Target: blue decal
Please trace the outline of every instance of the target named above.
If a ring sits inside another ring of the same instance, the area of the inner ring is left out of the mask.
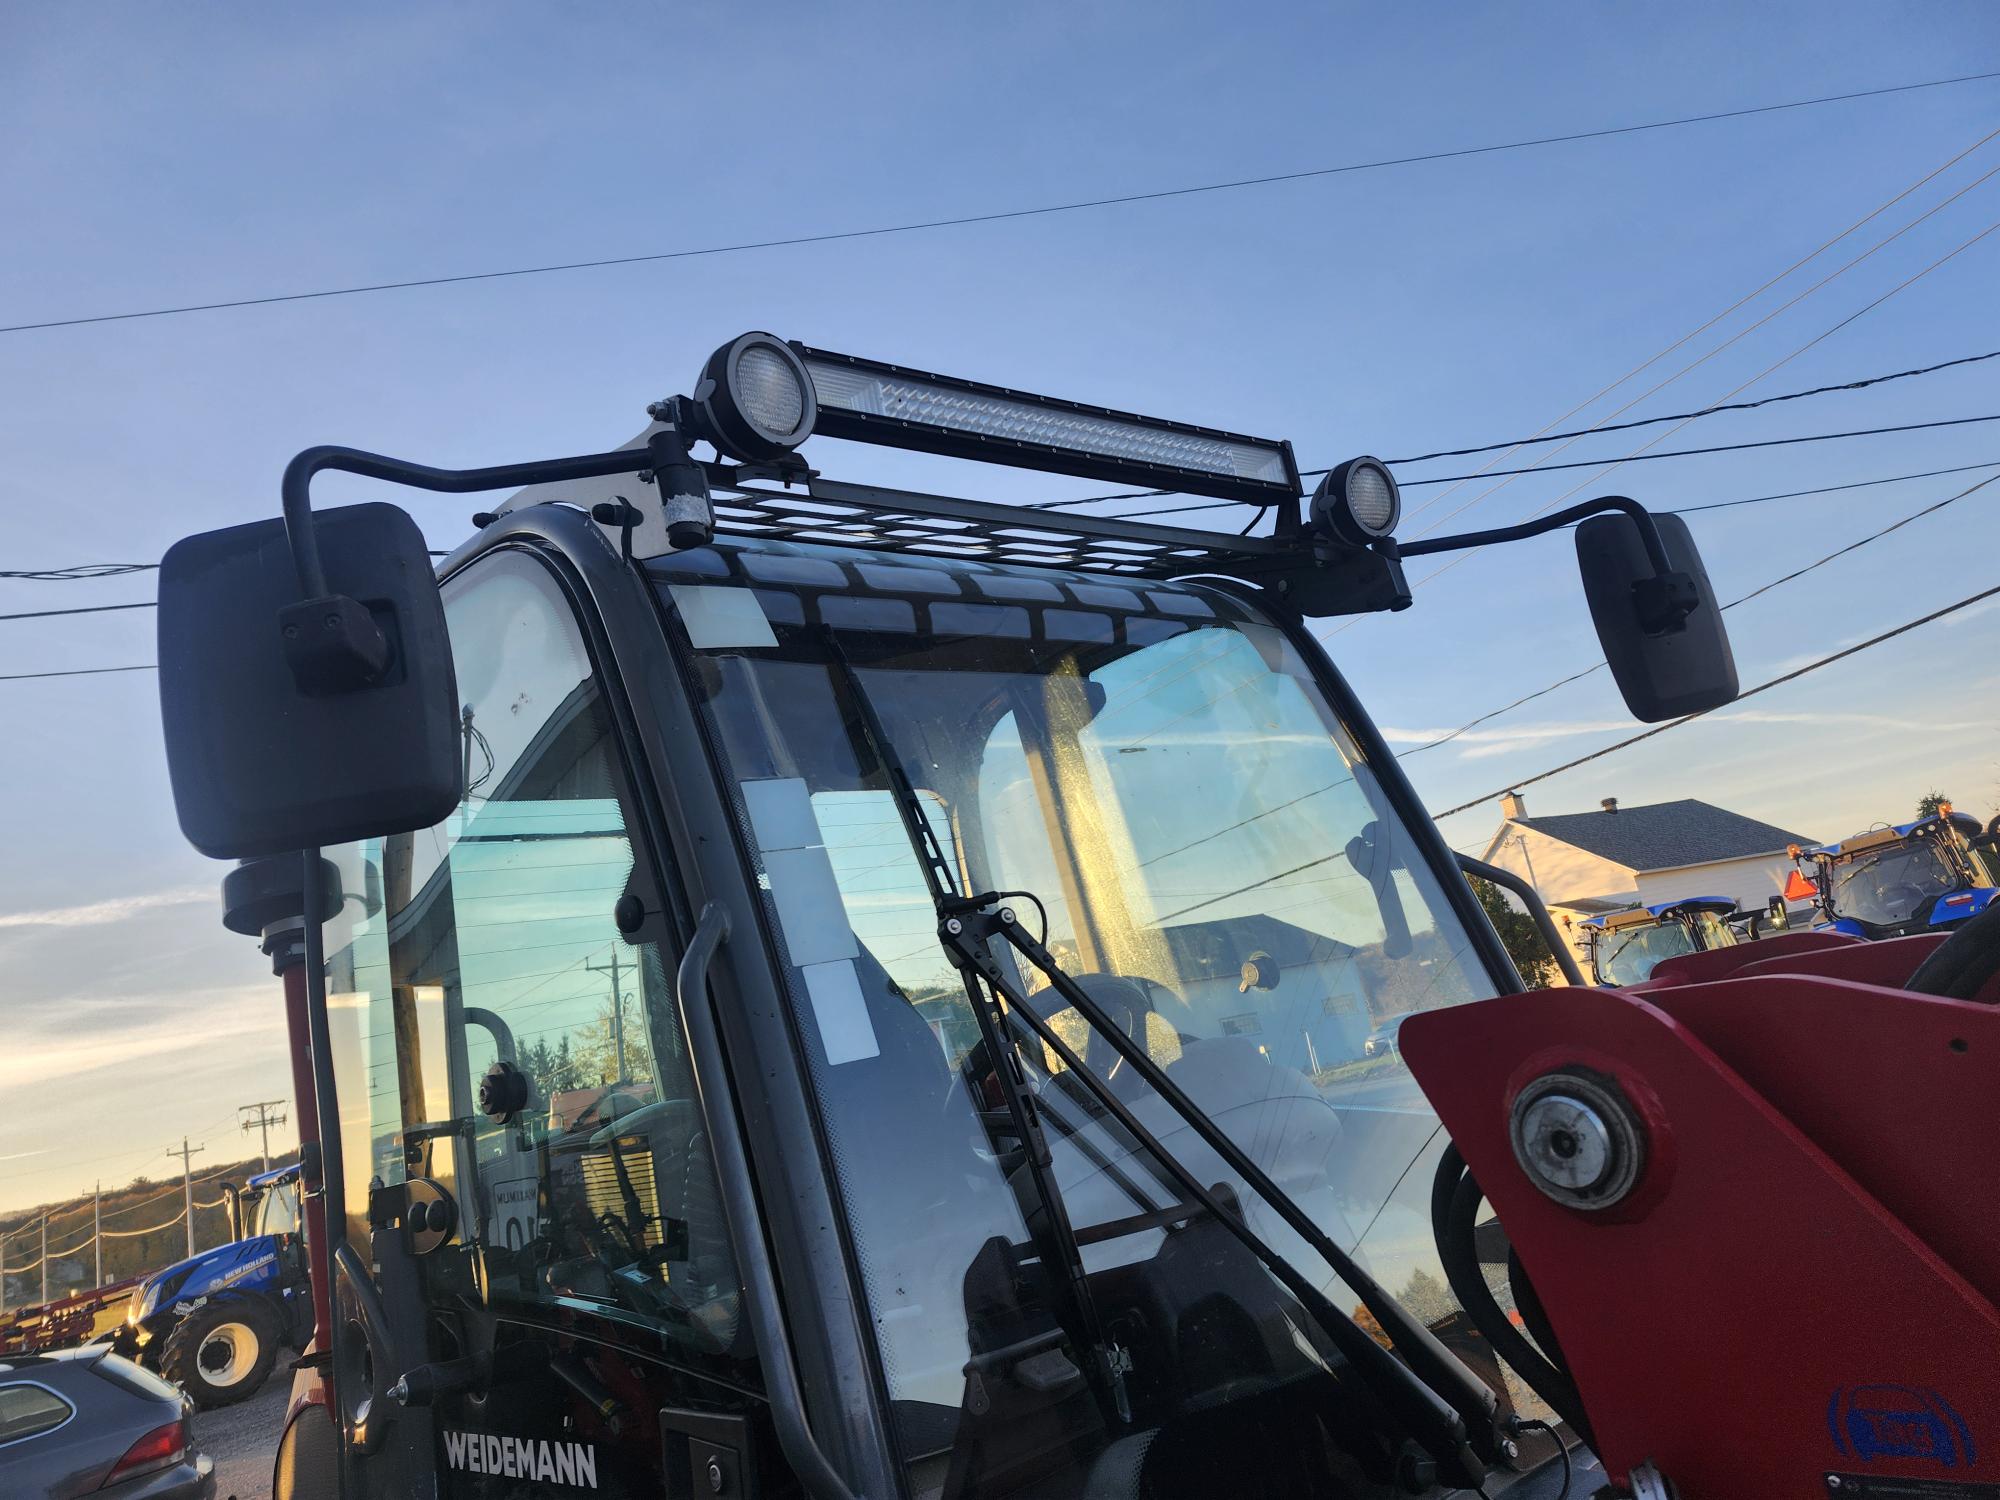
[[[1945,1468],[1970,1467],[1976,1459],[1975,1445],[1963,1419],[1938,1392],[1888,1384],[1876,1384],[1837,1389],[1830,1398],[1827,1411],[1828,1428],[1837,1452],[1869,1463],[1879,1457],[1928,1461]]]

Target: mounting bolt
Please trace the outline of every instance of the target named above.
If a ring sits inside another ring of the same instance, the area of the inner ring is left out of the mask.
[[[1015,920],[1015,914],[1012,908],[1002,907],[998,914],[999,921],[1004,925],[1012,924]]]
[[[1520,1451],[1518,1443],[1511,1438],[1503,1438],[1500,1444],[1500,1450],[1510,1463],[1518,1459]]]
[[[718,1458],[710,1457],[707,1467],[707,1478],[712,1493],[719,1494],[723,1493],[726,1483],[726,1477]]]
[[[954,936],[960,935],[963,930],[963,925],[959,918],[953,917],[946,920],[944,927],[947,933]]]

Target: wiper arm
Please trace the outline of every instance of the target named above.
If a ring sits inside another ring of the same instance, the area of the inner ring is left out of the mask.
[[[1025,1167],[1042,1211],[1039,1225],[1029,1224],[1044,1261],[1059,1274],[1071,1308],[1078,1343],[1092,1350],[1096,1388],[1107,1395],[1120,1423],[1130,1424],[1131,1412],[1125,1381],[1130,1356],[1109,1337],[1096,1307],[1078,1241],[1053,1170],[1053,1157],[1041,1126],[1037,1103],[1003,1034],[1004,1017],[990,994],[984,993],[971,972],[959,966],[966,995],[1001,1089],[1013,1131],[1021,1144]],[[830,630],[823,633],[829,659],[858,717],[858,725],[887,780],[906,834],[923,867],[929,895],[940,914],[965,902],[957,893],[953,869],[924,814],[923,806],[856,672]]]
[[[1228,1228],[1313,1315],[1335,1346],[1452,1482],[1471,1487],[1483,1479],[1483,1467],[1466,1449],[1469,1429],[1497,1446],[1497,1397],[1308,1217],[1156,1064],[1144,1048],[1113,1023],[1036,938],[1027,933],[1009,908],[974,910],[964,900],[940,925],[940,935],[955,965],[978,974],[1092,1092],[1105,1107],[1211,1216]],[[1163,1146],[1104,1079],[1099,1078],[1028,1000],[990,951],[990,939],[999,936],[1048,977],[1056,992],[1117,1050],[1141,1078],[1352,1287],[1407,1364],[1401,1362],[1343,1312]]]

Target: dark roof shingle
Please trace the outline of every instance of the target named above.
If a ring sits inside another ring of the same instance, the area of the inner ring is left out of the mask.
[[[1814,839],[1691,798],[1663,803],[1619,808],[1614,812],[1598,811],[1516,819],[1523,826],[1635,871],[1657,870],[1782,851],[1791,843],[1813,846]]]

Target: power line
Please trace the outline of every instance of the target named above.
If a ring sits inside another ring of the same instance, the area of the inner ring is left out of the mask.
[[[1996,475],[1980,481],[1948,497],[1902,517],[1885,527],[1846,545],[1720,606],[1720,610],[1727,611],[1830,563],[1980,490],[2000,478]],[[1397,754],[1397,759],[1404,759],[1451,742],[1475,728],[1594,673],[1607,664],[1601,659],[1593,664],[1463,724],[1443,735]],[[1784,495],[1758,498],[1789,498]],[[1753,503],[1747,500],[1725,504]],[[1879,480],[1861,483],[1883,483]]]
[[[1686,423],[1718,415],[1828,394],[1848,392],[2000,357],[1999,350],[1918,368],[1875,375],[1741,403],[1717,404],[1694,411],[1556,433],[1545,432],[1486,445],[1381,460],[1392,467],[1440,458],[1488,452],[1672,422]],[[1181,493],[1167,488],[1120,492],[1033,503],[1027,509],[1062,509],[1092,504],[1167,497]],[[1434,483],[1456,483],[1479,477],[1500,477],[1590,465],[1578,463],[1567,465],[1539,464],[1516,470],[1481,470],[1477,474],[1432,479],[1398,480],[1403,489]],[[1166,509],[1114,514],[1109,518],[1145,518],[1256,502],[1219,500]],[[1331,471],[1325,467],[1301,470],[1301,478],[1315,478]]]
[[[1693,411],[1524,437],[1478,446],[1382,460],[1392,466],[1477,454],[1599,434],[1623,431],[1671,422],[1689,422],[1731,412],[1744,411],[1821,395],[1855,391],[1882,384],[2000,358],[1999,350],[1926,366],[1742,402],[1713,405]],[[1485,471],[1493,475],[1524,471]]]
[[[1489,470],[1491,477],[1532,473],[1547,473],[1573,469],[1623,465],[1627,463],[1739,451],[1974,424],[2000,420],[2000,414],[1971,417],[1744,442],[1697,448],[1635,453],[1614,461],[1600,458],[1510,470]],[[1475,476],[1447,476],[1436,478],[1397,481],[1402,489],[1431,484],[1448,483]]]
[[[2000,585],[1995,585],[1930,613],[1824,657],[1739,693],[1732,703],[1693,713],[1651,728],[1530,777],[1511,781],[1500,789],[1434,815],[1434,821],[1469,811],[1511,790],[1518,790],[1548,779],[1768,691],[2000,594]]]
[[[1544,432],[1580,414],[1663,359],[1691,343],[1864,227],[1976,152],[2000,134],[2000,129],[1988,132],[1970,145],[1917,179],[1758,286],[1580,402],[1547,423],[1540,431]],[[1637,404],[1688,373],[1703,361],[1698,360],[1685,366],[1675,374],[1609,414],[1612,419],[1620,416]],[[1447,489],[1431,497],[1412,512],[1412,518],[1442,501],[1455,491]],[[1740,333],[1702,358],[1707,359],[1744,336]],[[1855,261],[1850,261],[1837,275],[1852,267]],[[1759,326],[1773,315],[1767,315],[1752,327]],[[1807,295],[1827,282],[1823,278]],[[1786,306],[1794,305],[1799,299],[1794,298]]]
[[[0,681],[43,679],[152,670],[157,670],[157,664],[135,664],[124,666],[59,670],[23,673],[0,674]]]
[[[1723,399],[1728,399],[1766,378],[1777,370],[1909,288],[2000,228],[2000,221],[1996,221],[1903,279],[1888,290],[1791,350],[1778,360],[1733,388]],[[2000,172],[2000,168],[1995,168],[1910,222],[1857,258],[1822,280],[1749,328],[1741,331],[1716,349],[1703,356],[1703,361],[1740,339],[1746,334],[1818,290],[1843,272],[1881,249],[1891,241],[1931,216],[1975,186]],[[1647,451],[1679,429],[1678,425],[1642,444],[1625,457],[1602,464],[1596,472],[1530,512],[1531,516],[1545,513],[1597,483],[1626,463],[1650,456]],[[1462,553],[1412,582],[1410,586],[1413,591],[1467,561],[1470,554]],[[1489,496],[1510,481],[1503,480],[1501,485],[1492,487],[1450,514],[1457,515]],[[1336,634],[1352,625],[1350,621],[1331,632]],[[1652,388],[1656,392],[1668,381]],[[1636,400],[1620,410],[1629,410]],[[1432,530],[1440,523],[1432,523]]]
[[[54,609],[0,614],[0,621],[107,612],[156,607],[157,601],[149,600],[129,603]]]
[[[1611,412],[1610,418],[1620,417],[1813,296],[2000,173],[1996,166],[1960,187],[1827,274]],[[1728,401],[1943,265],[1998,226],[1990,226],[1854,312],[1790,351],[1783,358],[1724,393],[1718,400]],[[1428,524],[1427,531],[1480,504],[1511,483],[1511,477],[1503,477],[1443,517]],[[1455,484],[1413,512],[1419,514],[1458,489]],[[1643,452],[1679,429],[1675,426],[1634,451]],[[1996,129],[1954,160],[1959,160],[2000,134]],[[1538,467],[1570,446],[1567,442],[1549,451]],[[1497,456],[1477,472],[1484,475],[1498,461]],[[1561,503],[1560,497],[1543,508]],[[1923,182],[1939,175],[1935,170]]]
[[[0,579],[32,581],[70,581],[111,577],[139,571],[156,570],[160,565],[156,563],[98,563],[75,565],[63,568],[32,570],[0,570]]]
[[[1654,121],[1208,183],[1015,209],[728,244],[359,285],[0,326],[4,334],[501,279],[570,272],[915,233],[1201,195],[1664,130],[1995,79],[2000,72],[1988,72]]]

